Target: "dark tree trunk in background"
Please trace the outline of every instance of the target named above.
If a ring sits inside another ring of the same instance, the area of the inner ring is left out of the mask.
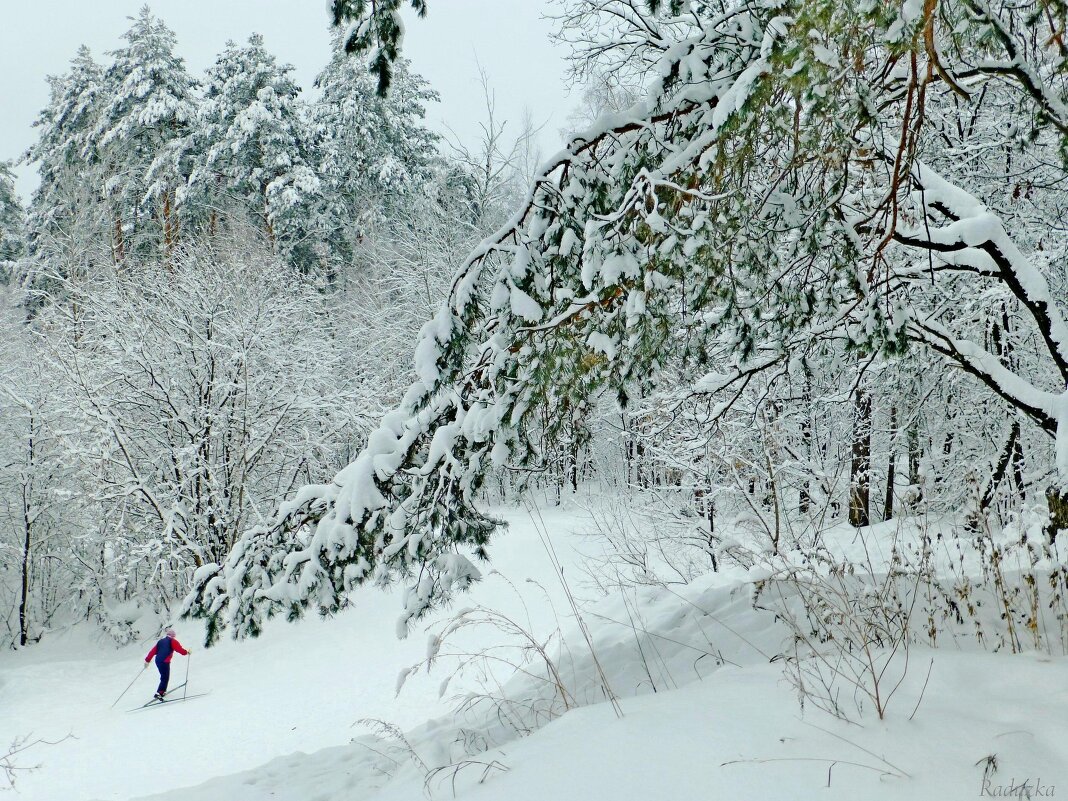
[[[703,509],[708,525],[708,531],[706,540],[712,566],[713,572],[718,572],[718,564],[715,549],[716,544],[715,537],[715,506],[711,482],[706,478],[707,483],[705,487],[697,486],[694,491],[695,506],[699,511]]]
[[[165,261],[169,263],[177,238],[177,228],[174,217],[174,210],[172,205],[171,190],[165,190],[163,194],[163,243],[164,257]]]
[[[24,508],[24,546],[21,565],[21,582],[19,612],[19,644],[24,647],[28,642],[28,601],[30,582],[29,570],[30,566],[31,534],[31,522],[29,518],[28,510]]]
[[[649,487],[650,485],[645,466],[645,456],[646,450],[642,440],[638,438],[635,443],[635,465],[636,481],[639,487],[644,489]]]
[[[914,498],[912,502],[917,504],[922,498],[920,467],[922,457],[918,425],[914,420],[908,429],[908,477],[909,483],[913,488]]]
[[[1005,449],[1001,455],[989,489],[991,496],[989,500],[984,494],[983,509],[992,501],[993,490],[1008,473],[1011,467],[1012,480],[1021,503],[1025,500],[1023,472],[1024,472],[1021,423],[1017,419],[1012,425],[1010,436]],[[1015,354],[1011,337],[1013,329],[1008,307],[1006,304],[1002,309],[1001,319],[991,325],[988,347],[1009,370],[1018,370],[1018,360]]]
[[[1018,498],[1022,504],[1025,500],[1026,496],[1024,474],[1024,465],[1025,463],[1022,442],[1022,436],[1017,435],[1011,461],[1012,465],[1013,480]],[[1015,425],[1018,430],[1020,426],[1018,421]]]
[[[120,216],[116,216],[114,223],[114,231],[113,256],[115,263],[120,263],[124,261],[125,257],[125,245],[123,233],[122,221]]]
[[[567,461],[568,481],[571,485],[572,491],[577,493],[579,484],[580,464],[581,454],[577,435],[573,435],[572,439],[569,445]]]
[[[1019,439],[1021,435],[1021,427],[1019,421],[1014,421],[1011,427],[1010,433],[1002,449],[993,473],[986,487],[980,500],[980,511],[985,512],[992,504],[995,498],[997,489],[1007,474],[1010,466],[1016,459],[1018,452],[1022,458],[1022,452],[1019,451]],[[1014,474],[1020,469],[1018,465],[1013,465]]]
[[[849,517],[850,524],[856,527],[870,526],[870,469],[871,447],[871,400],[870,395],[858,387],[855,396],[850,486]]]
[[[887,463],[886,484],[883,511],[883,520],[889,520],[893,518],[894,487],[896,475],[896,450],[895,446],[897,434],[897,407],[891,404],[889,424],[890,445]]]

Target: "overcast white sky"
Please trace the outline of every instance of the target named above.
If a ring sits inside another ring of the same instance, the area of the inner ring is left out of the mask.
[[[447,124],[463,139],[474,139],[484,110],[475,59],[487,69],[496,92],[499,114],[518,126],[527,107],[538,123],[546,123],[541,144],[547,150],[558,146],[558,132],[577,99],[565,88],[563,53],[548,40],[553,25],[541,16],[552,8],[549,0],[430,0],[428,18],[420,20],[408,14],[405,52],[416,68],[442,96],[442,102],[429,111],[429,123],[438,130]],[[80,43],[88,45],[98,60],[120,44],[120,36],[145,0],[0,0],[0,160],[19,158],[36,136],[31,124],[48,97],[45,75],[63,73]],[[328,57],[328,17],[325,0],[150,0],[149,5],[178,35],[178,50],[194,74],[200,74],[213,60],[227,39],[245,40],[252,31],[262,33],[271,52],[295,66],[298,80],[306,90]],[[19,190],[26,198],[37,183],[32,167],[18,167]]]

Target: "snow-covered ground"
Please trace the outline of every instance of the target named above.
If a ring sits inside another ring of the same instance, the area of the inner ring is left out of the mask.
[[[788,636],[772,610],[752,608],[754,571],[728,570],[682,586],[638,588],[582,605],[581,629],[538,531],[548,531],[571,590],[582,594],[581,554],[594,548],[579,536],[586,520],[576,509],[542,511],[542,527],[521,510],[507,513],[512,527],[495,543],[493,573],[430,627],[436,633],[451,619],[471,622],[440,646],[439,666],[411,674],[395,699],[398,673],[428,656],[427,638],[420,633],[400,642],[393,635],[400,599],[369,589],[360,593],[353,609],[331,620],[272,625],[262,639],[193,652],[190,688],[212,694],[180,705],[130,714],[124,712],[153,689],[146,676],[113,711],[107,707],[138,669],[146,647],[117,650],[76,631],[20,653],[0,656],[0,737],[74,738],[26,752],[21,763],[41,762],[41,770],[19,776],[18,797],[42,801],[150,797],[156,801],[413,801],[420,798],[613,801],[718,798],[812,799],[965,799],[1011,795],[1049,798],[1068,791],[1068,659],[1046,653],[1012,655],[954,646],[952,639],[936,651],[915,646],[893,659],[884,692],[897,687],[881,721],[867,704],[857,713],[849,685],[838,686],[853,721],[838,720],[809,702],[802,707],[779,658]],[[450,652],[477,653],[504,643],[509,645],[455,679],[440,699],[440,684],[452,674]],[[507,678],[523,654],[531,658],[526,671]],[[457,712],[454,693],[475,692]],[[521,650],[522,630],[538,635]],[[497,609],[519,628],[484,611]],[[358,723],[376,718],[397,728]],[[548,639],[559,625],[565,639]],[[178,678],[187,665],[176,656]]]
[[[58,745],[35,747],[19,757],[19,765],[41,764],[40,770],[17,776],[18,798],[27,801],[121,799],[193,785],[211,778],[252,768],[278,756],[342,745],[365,730],[352,725],[363,718],[384,718],[406,729],[447,711],[449,703],[438,698],[440,676],[413,677],[399,696],[394,696],[399,671],[426,655],[426,637],[417,625],[407,640],[396,639],[396,621],[402,611],[399,590],[385,593],[370,587],[359,592],[354,607],[330,620],[310,618],[296,626],[275,620],[260,639],[235,643],[228,639],[208,650],[201,648],[199,626],[187,622],[176,627],[181,641],[194,649],[190,662],[176,655],[172,664],[172,684],[179,684],[188,666],[191,692],[210,691],[210,695],[175,706],[130,714],[125,711],[150,698],[158,676],[151,665],[114,709],[108,708],[140,670],[151,642],[118,649],[101,636],[91,636],[84,627],[47,637],[38,647],[0,654],[0,744],[25,735],[52,741],[73,735]],[[501,537],[488,570],[498,570],[520,586],[528,577],[537,580],[551,593],[561,593],[548,557],[526,511],[518,510],[505,515],[513,524]],[[519,605],[511,586],[490,574],[462,602],[478,602],[508,610]],[[562,558],[571,558],[570,514],[547,511],[543,513]],[[551,609],[536,604],[529,607],[535,626],[550,625]]]
[[[677,690],[624,700],[619,719],[606,704],[578,709],[508,747],[494,750],[475,762],[446,770],[426,780],[414,771],[375,794],[365,794],[367,763],[359,747],[343,747],[278,759],[265,767],[193,788],[152,797],[152,801],[331,801],[372,798],[376,801],[416,801],[428,787],[433,798],[460,798],[475,801],[540,801],[562,799],[588,801],[665,801],[669,799],[750,798],[802,801],[806,799],[961,799],[1008,795],[1007,788],[1029,781],[1036,797],[1065,792],[1068,769],[1068,744],[1063,733],[1067,704],[1064,667],[1031,657],[968,656],[947,652],[938,656],[920,711],[909,721],[910,706],[890,721],[857,727],[816,714],[802,715],[775,665],[741,669],[728,667]],[[1038,703],[1039,688],[1058,681],[1051,703]],[[999,770],[984,778],[985,758],[994,756]]]

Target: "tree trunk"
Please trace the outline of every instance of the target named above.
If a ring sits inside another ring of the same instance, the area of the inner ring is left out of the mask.
[[[1058,533],[1063,530],[1068,530],[1068,489],[1058,486],[1051,486],[1047,491],[1047,498],[1049,510],[1049,520],[1046,530],[1047,535],[1051,543],[1055,541]]]
[[[713,572],[718,572],[718,564],[715,552],[715,505],[712,493],[712,487],[710,479],[706,476],[706,485],[694,487],[694,500],[695,508],[699,511],[703,511],[708,524],[708,531],[706,539],[707,546],[711,561]]]
[[[897,434],[897,410],[895,405],[890,406],[890,445],[887,463],[886,484],[883,512],[883,521],[893,519],[894,486],[896,475],[896,451],[894,445]]]
[[[922,499],[922,491],[920,488],[921,477],[920,472],[921,458],[922,454],[921,450],[919,433],[917,424],[914,421],[908,430],[908,458],[909,484],[915,488],[916,502]]]
[[[19,642],[22,647],[28,644],[28,602],[30,583],[29,569],[30,565],[31,535],[32,526],[28,512],[24,504],[24,546],[21,565],[21,582],[19,612]]]
[[[125,257],[125,246],[123,234],[121,216],[116,215],[114,223],[114,232],[113,255],[116,264],[121,263]]]
[[[173,213],[170,190],[165,190],[163,194],[163,219],[164,257],[165,263],[169,265],[175,243],[176,235],[176,227]]]
[[[22,488],[22,511],[24,532],[23,552],[21,562],[21,579],[19,613],[19,646],[26,646],[29,640],[28,631],[28,603],[30,587],[30,577],[32,534],[32,525],[30,490],[28,484],[29,476],[32,472],[35,457],[33,431],[33,415],[30,420],[28,447],[29,469]]]
[[[849,520],[851,525],[857,528],[870,525],[870,466],[871,444],[871,400],[870,395],[858,387],[855,397],[850,487]]]
[[[802,482],[799,492],[798,510],[803,515],[809,511],[811,504],[811,492],[809,476],[809,470],[812,460],[812,432],[811,409],[811,389],[810,382],[806,379],[803,390],[802,401],[801,439],[804,454],[809,463],[803,468],[805,477]]]
[[[274,227],[266,210],[265,210],[263,215],[264,221],[265,231],[267,238],[273,252],[275,250],[276,240]]]
[[[579,470],[581,454],[577,436],[573,436],[572,440],[569,444],[569,450],[567,460],[568,482],[571,486],[573,492],[577,493],[579,482]]]
[[[1025,464],[1022,441],[1022,437],[1018,435],[1016,438],[1012,456],[1012,464],[1013,480],[1020,503],[1024,502],[1026,498],[1024,471]],[[1020,423],[1016,422],[1016,427],[1019,428]]]
[[[980,511],[985,512],[993,502],[997,488],[1005,477],[1018,452],[1019,440],[1021,433],[1021,427],[1019,421],[1013,421],[1008,439],[1003,447],[994,471],[980,500]],[[1019,470],[1019,466],[1014,466],[1014,471]]]
[[[715,505],[710,492],[707,498],[707,511],[706,516],[708,523],[708,546],[713,572],[718,572],[718,564],[715,549]]]

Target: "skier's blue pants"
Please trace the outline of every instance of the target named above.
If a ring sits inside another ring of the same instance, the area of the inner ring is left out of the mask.
[[[170,663],[156,660],[156,666],[160,674],[160,682],[157,691],[158,694],[162,694],[166,692],[168,686],[170,674]]]

